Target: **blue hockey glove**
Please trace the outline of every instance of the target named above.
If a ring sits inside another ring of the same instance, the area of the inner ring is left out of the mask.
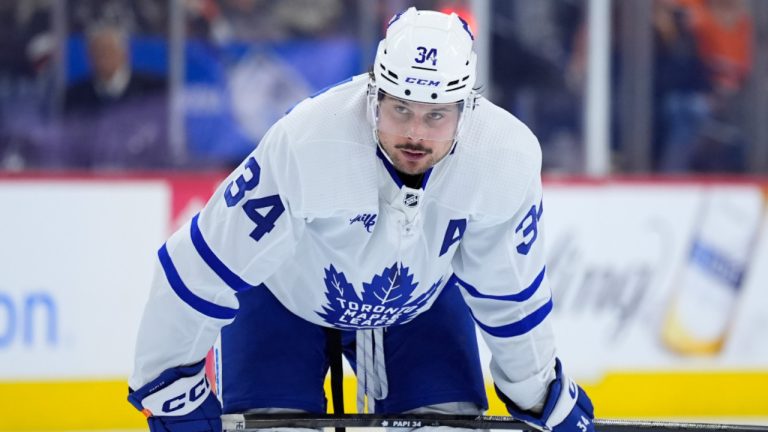
[[[529,411],[522,410],[496,388],[498,395],[505,403],[511,415],[520,420],[525,422],[538,429],[556,432],[594,432],[594,409],[591,401],[584,391],[573,381],[563,374],[560,360],[556,359],[555,371],[556,377],[549,386],[547,398],[541,415],[537,416]]]
[[[222,432],[221,414],[222,410],[217,398],[211,391],[211,387],[204,370],[205,360],[193,365],[169,369],[165,371],[156,379],[148,383],[136,391],[130,391],[128,399],[131,404],[146,415],[151,432],[202,432],[209,431]]]

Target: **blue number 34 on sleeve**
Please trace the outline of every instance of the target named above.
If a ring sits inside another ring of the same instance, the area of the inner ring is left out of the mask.
[[[259,241],[263,236],[271,231],[275,226],[276,221],[285,210],[283,203],[278,194],[265,197],[250,199],[245,202],[242,207],[246,215],[254,222],[255,226],[250,235],[255,241]],[[254,157],[249,157],[244,166],[245,172],[228,184],[224,192],[224,199],[228,207],[233,207],[239,204],[245,196],[245,193],[253,189],[259,184],[261,171],[260,167]],[[262,214],[259,210],[268,209],[267,214]]]

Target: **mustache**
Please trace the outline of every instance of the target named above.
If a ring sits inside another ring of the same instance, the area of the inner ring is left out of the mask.
[[[431,154],[432,153],[432,149],[427,148],[421,145],[412,144],[408,143],[403,143],[405,144],[398,144],[394,146],[396,147],[394,148],[403,150],[412,151],[423,152],[427,154]]]

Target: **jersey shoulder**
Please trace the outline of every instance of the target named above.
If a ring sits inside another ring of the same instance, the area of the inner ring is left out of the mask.
[[[301,101],[288,112],[280,121],[290,127],[295,139],[303,140],[311,140],[338,133],[348,136],[352,131],[347,130],[341,131],[338,127],[338,122],[345,122],[361,116],[365,118],[365,105],[368,82],[367,75],[357,75],[323,89]]]
[[[513,115],[484,98],[480,98],[475,108],[471,113],[460,141],[457,146],[455,168],[451,174],[455,190],[463,190],[463,195],[473,197],[472,208],[475,213],[504,218],[510,217],[520,206],[531,183],[539,180],[541,167],[541,149],[537,138],[525,124]]]
[[[484,98],[480,98],[472,113],[467,129],[468,140],[466,145],[467,149],[481,154],[492,153],[498,153],[508,155],[514,155],[528,162],[535,161],[541,158],[541,149],[537,138],[527,125],[508,111],[496,105]]]
[[[366,117],[366,100],[367,80],[361,75],[333,87],[319,94],[304,100],[273,126],[275,139],[264,141],[259,144],[272,147],[278,163],[290,172],[288,181],[294,182],[293,210],[307,217],[321,217],[359,209],[375,209],[378,203],[375,146],[371,129]]]

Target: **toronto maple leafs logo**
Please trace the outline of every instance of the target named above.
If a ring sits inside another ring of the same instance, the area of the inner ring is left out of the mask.
[[[406,322],[413,318],[428,302],[442,282],[442,278],[438,279],[428,290],[416,298],[412,298],[412,294],[419,284],[413,281],[413,275],[409,273],[409,268],[396,263],[373,277],[370,283],[363,283],[362,299],[357,293],[352,284],[348,282],[343,272],[337,271],[332,264],[325,270],[326,295],[328,302],[318,314],[328,323],[339,327],[356,328],[368,328],[393,325]]]

